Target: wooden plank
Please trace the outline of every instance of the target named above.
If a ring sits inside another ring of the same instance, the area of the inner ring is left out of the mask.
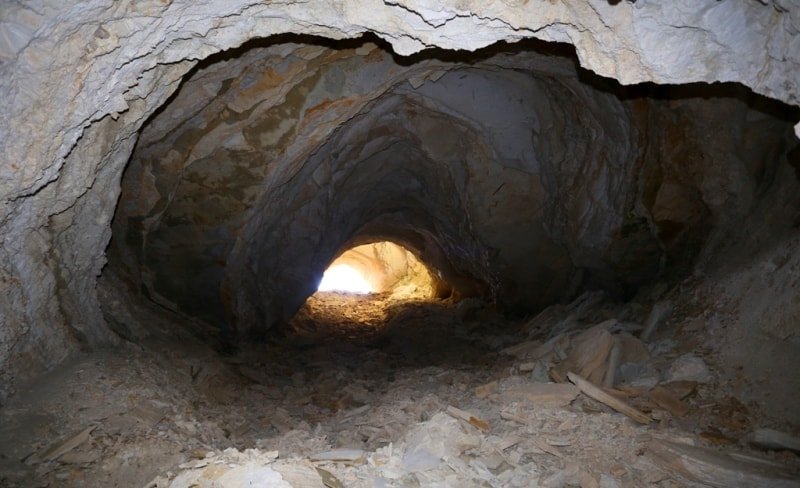
[[[649,416],[627,404],[623,401],[607,393],[600,388],[594,385],[573,372],[566,373],[569,380],[577,386],[586,395],[602,403],[640,423],[645,424],[649,424],[652,420]]]
[[[668,472],[676,473],[690,480],[696,481],[718,488],[736,487],[743,488],[759,488],[763,487],[780,488],[800,488],[800,481],[795,473],[784,467],[778,467],[766,463],[738,458],[706,448],[661,440],[648,442],[647,454],[657,465]]]

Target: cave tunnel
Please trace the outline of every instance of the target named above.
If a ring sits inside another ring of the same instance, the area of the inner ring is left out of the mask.
[[[0,484],[4,486],[288,487],[325,486],[800,486],[800,253],[800,35],[800,7],[787,0],[658,6],[655,2],[503,2],[486,6],[422,6],[426,2],[274,4],[171,1],[28,5],[9,2],[0,14],[3,106],[0,235]]]

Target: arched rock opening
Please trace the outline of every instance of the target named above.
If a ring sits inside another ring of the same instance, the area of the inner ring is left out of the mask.
[[[470,56],[436,53],[400,63],[391,52],[369,41],[336,45],[293,41],[259,44],[201,66],[187,78],[176,95],[145,125],[129,164],[114,225],[111,264],[164,307],[222,328],[231,336],[262,337],[272,325],[288,320],[313,291],[325,266],[345,244],[368,236],[369,229],[388,229],[440,269],[461,296],[482,295],[510,312],[531,313],[595,287],[623,299],[658,277],[686,273],[709,237],[733,231],[773,180],[777,166],[790,148],[792,112],[735,86],[674,88],[645,86],[629,89],[578,69],[569,49],[533,43],[496,46]]]
[[[441,272],[431,269],[410,250],[399,244],[389,241],[377,241],[350,247],[342,252],[328,265],[317,291],[348,291],[347,287],[339,288],[335,279],[326,282],[326,278],[331,270],[341,267],[349,268],[366,285],[356,291],[363,293],[384,293],[397,298],[415,297],[422,298],[446,297],[452,294],[452,289],[441,277]]]

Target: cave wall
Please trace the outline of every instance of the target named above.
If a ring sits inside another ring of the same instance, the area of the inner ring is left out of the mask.
[[[434,46],[456,49],[475,49],[498,41],[531,37],[574,44],[581,65],[599,74],[615,78],[626,84],[651,80],[659,83],[737,81],[759,93],[797,106],[800,13],[794,3],[785,0],[708,2],[700,6],[689,0],[665,4],[643,1],[611,4],[568,1],[531,6],[526,2],[463,2],[432,5],[420,0],[277,3],[243,1],[198,3],[194,1],[56,2],[44,0],[6,5],[0,12],[0,93],[0,112],[4,117],[0,140],[4,160],[0,168],[0,285],[0,401],[12,392],[17,381],[53,365],[77,348],[116,342],[104,323],[95,293],[96,276],[102,271],[121,174],[144,122],[176,91],[183,76],[202,59],[251,39],[289,32],[344,38],[372,31],[403,55]],[[249,262],[246,253],[234,248],[239,263]],[[266,290],[250,287],[253,297]]]
[[[247,49],[243,54],[203,66],[188,78],[177,95],[145,127],[129,164],[116,221],[114,250],[134,282],[165,307],[226,328],[259,332],[292,316],[314,289],[322,270],[366,225],[394,226],[429,236],[422,248],[433,248],[432,268],[447,270],[453,282],[477,281],[507,310],[529,314],[552,302],[566,300],[589,283],[623,298],[667,269],[686,273],[709,234],[735,226],[753,205],[758,187],[778,162],[790,124],[757,103],[768,103],[744,89],[728,85],[714,91],[707,87],[683,90],[649,87],[632,90],[577,69],[569,50],[549,51],[540,44],[525,43],[477,52],[469,65],[437,54],[402,64],[370,41],[336,49],[324,45],[292,42]]]

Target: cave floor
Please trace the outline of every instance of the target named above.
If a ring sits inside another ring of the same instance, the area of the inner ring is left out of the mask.
[[[694,455],[736,451],[735,466],[717,465],[711,471],[723,484],[740,475],[768,486],[797,486],[798,458],[789,452],[764,454],[738,442],[763,414],[730,395],[716,376],[660,383],[662,396],[652,394],[648,377],[655,369],[673,371],[680,358],[692,332],[665,325],[648,347],[642,365],[611,392],[652,420],[645,426],[568,386],[540,392],[537,388],[560,374],[584,343],[594,355],[602,341],[592,334],[633,337],[638,331],[634,322],[606,320],[641,313],[634,305],[613,305],[588,294],[569,306],[556,306],[529,320],[509,321],[478,302],[392,301],[385,295],[362,296],[323,294],[311,298],[301,312],[270,342],[223,357],[196,342],[154,340],[75,358],[18,394],[0,412],[0,485],[12,487],[145,487],[275,486],[279,487],[500,486],[660,487],[707,486],[681,476],[670,442],[689,443],[709,450]]]

